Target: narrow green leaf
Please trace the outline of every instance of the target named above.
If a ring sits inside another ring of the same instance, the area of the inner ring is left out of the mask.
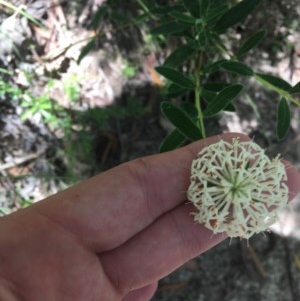
[[[184,6],[182,5],[170,5],[166,6],[160,6],[150,10],[152,14],[161,15],[165,15],[172,12],[173,11],[185,12],[186,10]]]
[[[194,49],[188,45],[187,46],[186,44],[179,47],[173,52],[165,59],[164,66],[172,68],[176,68],[181,65],[187,60],[195,53],[195,49]]]
[[[229,112],[236,112],[236,110],[235,106],[231,103],[229,103],[224,109],[224,111]]]
[[[7,74],[12,76],[13,74],[14,73],[10,71],[3,68],[0,68],[0,73]]]
[[[172,11],[170,14],[171,16],[179,22],[185,24],[190,24],[194,25],[196,23],[196,19],[193,17],[189,15],[176,11]]]
[[[199,18],[201,14],[200,11],[200,1],[202,0],[183,0],[183,3],[186,8],[195,18]]]
[[[151,15],[151,10],[153,7],[153,5],[149,6],[147,6],[151,3],[144,3],[144,1],[142,0],[136,0],[136,1],[140,6],[143,10],[145,14],[150,15]]]
[[[181,103],[180,104],[180,108],[190,117],[194,120],[194,118],[198,116],[198,112],[197,109],[192,103],[188,102],[183,102]]]
[[[278,77],[271,75],[267,74],[255,73],[255,78],[261,82],[261,83],[266,85],[266,86],[270,85],[281,90],[288,92],[290,91],[292,87],[289,83],[282,79]]]
[[[141,24],[145,24],[145,22],[149,20],[149,14],[145,13],[138,15],[135,20],[137,21],[135,23],[137,27],[139,25]]]
[[[195,41],[194,37],[191,37],[187,35],[185,35],[185,38],[188,45],[190,47],[197,51],[199,50],[199,43],[196,41]]]
[[[198,33],[196,38],[192,36],[186,34],[186,31],[185,34],[185,38],[189,46],[197,51],[203,51],[208,44],[208,34],[206,30],[202,30],[199,32]]]
[[[243,76],[252,76],[254,73],[252,69],[244,63],[236,61],[228,61],[222,64],[221,63],[221,67],[226,70]]]
[[[288,94],[296,94],[300,93],[300,82],[299,82],[291,88],[288,92],[290,93]]]
[[[150,33],[153,35],[158,35],[162,34],[165,35],[172,34],[184,31],[186,29],[190,26],[188,25],[184,25],[177,22],[172,21],[164,24],[151,30]]]
[[[195,85],[193,81],[188,77],[184,75],[176,70],[166,67],[160,66],[162,67],[156,67],[155,69],[158,73],[162,75],[167,79],[179,86],[184,88],[193,89],[195,88]]]
[[[166,98],[174,98],[179,97],[185,94],[189,91],[189,89],[181,87],[175,84],[171,84],[168,88],[167,91],[164,92],[163,96]]]
[[[247,40],[243,43],[239,49],[236,54],[237,57],[241,57],[247,53],[252,49],[265,37],[266,33],[264,30],[260,30],[262,31],[259,31],[253,35]]]
[[[210,8],[211,9],[208,9],[205,19],[208,24],[211,25],[215,23],[218,19],[219,18],[228,11],[228,3],[226,2],[220,5],[215,7],[213,4]]]
[[[205,66],[202,70],[203,73],[206,74],[211,74],[219,70],[225,62],[229,61],[224,59],[223,59],[221,60],[220,60],[208,65],[209,66]]]
[[[208,45],[209,44],[208,41],[209,40],[207,30],[203,29],[205,30],[201,30],[198,35],[196,41],[198,45],[198,50],[200,50],[204,51]]]
[[[234,6],[221,16],[219,20],[217,22],[214,28],[215,31],[219,32],[223,32],[227,29],[231,27],[244,20],[256,7],[261,1],[262,0],[243,0]]]
[[[202,138],[202,136],[200,130],[188,115],[181,109],[176,106],[170,102],[166,101],[162,102],[160,107],[163,115],[177,128],[177,130],[187,138],[193,141],[195,141]]]
[[[205,101],[209,103],[210,102],[216,97],[217,93],[217,92],[210,91],[205,89],[202,89],[201,92],[201,97],[204,98]]]
[[[217,114],[221,111],[225,109],[229,104],[231,102],[237,97],[242,90],[243,86],[239,84],[235,85],[232,85],[221,90],[217,95],[207,106],[203,113],[205,117],[209,117]]]
[[[91,27],[95,30],[97,30],[99,27],[99,25],[102,20],[104,16],[107,12],[108,8],[107,5],[103,4],[104,5],[101,5],[94,15],[91,22]]]
[[[182,145],[186,138],[181,132],[176,129],[175,129],[165,137],[160,146],[159,151],[161,153],[173,150],[177,148]]]
[[[289,106],[285,98],[282,98],[279,103],[277,109],[277,138],[280,140],[284,139],[289,131],[291,119],[291,115],[290,111]]]
[[[203,85],[203,89],[204,89],[215,92],[219,92],[223,89],[227,87],[231,86],[231,84],[219,82],[216,82],[212,83],[206,83]]]
[[[84,57],[92,50],[95,44],[95,40],[94,38],[86,44],[82,49],[78,57],[77,61],[78,65]]]
[[[120,13],[117,11],[110,11],[110,18],[119,24],[125,25],[127,24],[131,24],[132,22],[131,16],[128,15],[124,13]]]
[[[207,12],[209,9],[211,4],[211,0],[201,0],[200,3],[200,11],[201,17],[205,17],[207,13]]]

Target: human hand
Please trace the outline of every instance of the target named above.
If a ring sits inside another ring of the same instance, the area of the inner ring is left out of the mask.
[[[0,300],[11,301],[123,301],[148,301],[156,291],[157,281],[171,272],[190,259],[204,252],[224,239],[225,235],[214,235],[202,225],[195,224],[191,215],[193,208],[187,201],[185,192],[189,186],[190,166],[196,154],[206,145],[217,142],[221,138],[230,142],[233,137],[239,136],[241,141],[250,140],[245,135],[227,134],[221,136],[208,138],[172,152],[151,156],[126,163],[25,209],[0,219]],[[300,175],[289,165],[287,169],[290,198],[294,197],[300,190]]]

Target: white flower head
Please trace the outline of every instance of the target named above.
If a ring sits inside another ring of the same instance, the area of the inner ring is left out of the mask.
[[[188,199],[193,203],[198,210],[194,215],[195,221],[202,223],[215,234],[217,233],[224,232],[230,237],[239,237],[248,239],[254,234],[265,230],[278,219],[278,212],[288,204],[288,188],[285,183],[287,177],[285,168],[278,155],[275,159],[270,159],[265,153],[263,149],[252,141],[245,142],[241,142],[237,139],[233,139],[231,143],[221,140],[202,149],[198,154],[196,159],[192,161],[190,184],[187,194]]]

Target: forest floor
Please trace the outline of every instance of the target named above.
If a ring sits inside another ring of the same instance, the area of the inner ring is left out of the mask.
[[[149,36],[147,27],[128,26],[124,28],[115,20],[105,20],[102,29],[103,33],[89,53],[78,64],[78,59],[83,48],[96,33],[90,21],[104,1],[14,0],[8,2],[24,9],[43,25],[33,23],[16,11],[0,4],[0,216],[27,206],[76,183],[124,162],[158,152],[159,145],[171,127],[162,119],[159,109],[161,98],[160,91],[164,83],[154,69],[176,45],[161,49],[155,40]],[[249,241],[226,240],[211,250],[190,261],[169,276],[161,280],[157,292],[151,301],[261,301],[300,301],[300,200],[296,199],[287,211],[282,213],[280,222],[264,235],[258,235]],[[247,62],[257,71],[270,73],[281,77],[292,84],[300,82],[300,5],[295,1],[269,1],[265,0],[256,15],[248,20],[245,26],[240,28],[241,39],[262,28],[266,28],[268,33],[266,38]],[[300,110],[293,106],[291,131],[284,141],[277,142],[275,128],[276,106],[276,95],[262,89],[250,80],[244,83],[247,87],[247,95],[240,98],[236,103],[237,113],[227,114],[215,120],[208,128],[209,135],[232,131],[245,133],[254,138],[255,142],[266,148],[270,154],[280,153],[300,170]],[[135,1],[112,1],[117,19],[122,17],[132,18],[139,8]]]

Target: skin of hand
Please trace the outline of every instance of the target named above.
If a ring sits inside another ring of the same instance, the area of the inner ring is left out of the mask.
[[[142,158],[119,166],[24,209],[0,219],[0,300],[13,301],[143,301],[149,300],[155,292],[158,280],[167,275],[190,259],[204,252],[226,238],[225,235],[214,235],[201,225],[195,224],[191,215],[193,208],[187,201],[185,192],[188,188],[191,162],[202,148],[221,139],[231,141],[233,137],[240,137],[240,141],[249,141],[248,137],[241,134],[226,134],[208,138],[174,151]],[[290,164],[286,162],[290,200],[300,191],[300,176]]]

